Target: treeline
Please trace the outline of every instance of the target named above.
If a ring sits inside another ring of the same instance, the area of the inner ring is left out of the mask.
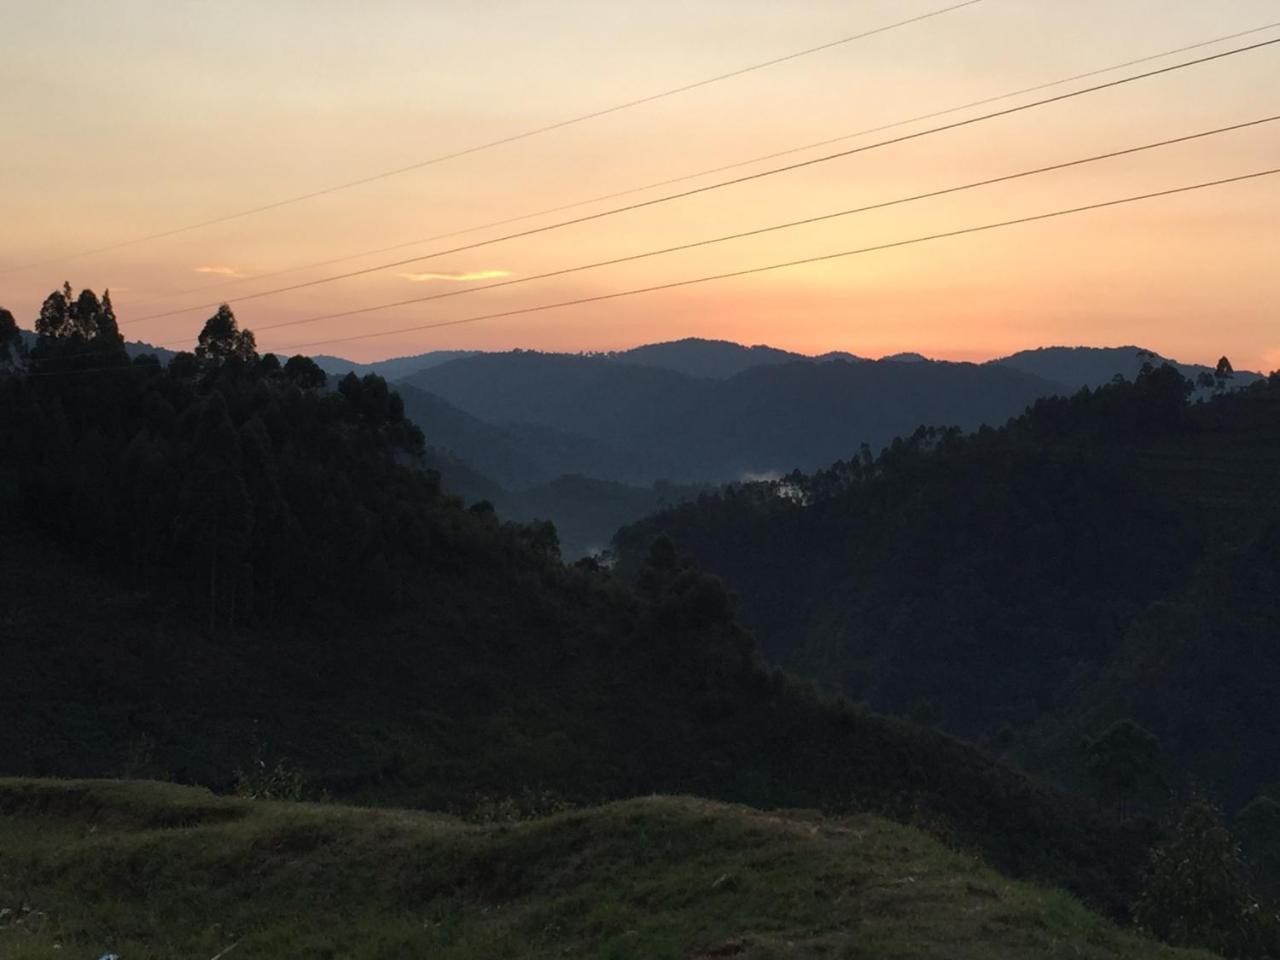
[[[231,311],[223,306],[204,326],[194,353],[180,353],[165,367],[149,355],[128,359],[109,298],[86,290],[73,297],[70,286],[47,297],[34,326],[38,338],[28,355],[10,314],[0,320],[0,401],[0,499],[7,513],[48,534],[125,582],[203,608],[210,630],[324,611],[377,608],[402,603],[407,584],[436,565],[458,563],[457,537],[523,536],[524,531],[473,522],[462,532],[434,474],[419,468],[424,437],[405,417],[401,398],[378,375],[346,376],[329,390],[327,376],[308,357],[294,356],[282,364],[271,354],[259,355],[252,332],[240,329]],[[553,531],[541,529],[528,533],[550,554],[556,551]]]

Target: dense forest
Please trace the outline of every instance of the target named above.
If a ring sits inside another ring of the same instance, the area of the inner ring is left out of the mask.
[[[1017,684],[1034,720],[1065,686],[1093,681],[1098,703],[1133,695],[1125,674],[1154,654],[1138,632],[1124,637],[1132,653],[1091,677],[1070,666],[1105,649],[1098,627],[1152,607],[1188,578],[1258,576],[1247,551],[1274,551],[1274,514],[1265,537],[1248,539],[1257,510],[1226,495],[1257,478],[1225,471],[1220,489],[1184,477],[1167,502],[1225,502],[1213,528],[1169,521],[1168,507],[1142,498],[1098,450],[1176,450],[1192,430],[1219,432],[1234,450],[1256,419],[1274,429],[1275,382],[1202,408],[1186,408],[1186,383],[1172,371],[1151,370],[1136,384],[1041,404],[1006,431],[924,431],[885,452],[772,486],[738,487],[626,533],[620,574],[593,560],[563,564],[552,525],[514,523],[447,493],[401,397],[374,373],[331,380],[310,358],[265,356],[225,306],[207,321],[195,350],[162,362],[125,352],[109,297],[65,288],[45,300],[29,351],[11,315],[0,313],[0,508],[4,630],[0,630],[0,775],[150,777],[231,790],[454,810],[513,809],[518,816],[649,793],[686,793],[761,806],[876,811],[914,824],[1015,874],[1046,880],[1174,942],[1209,944],[1244,956],[1271,933],[1247,893],[1243,862],[1210,806],[1192,804],[1180,823],[1157,804],[1137,804],[1123,784],[1146,733],[1135,726],[1098,739],[1095,767],[1113,771],[1119,797],[1086,798],[1028,777],[948,735],[818,691],[767,665],[766,657],[803,671],[811,665],[777,628],[802,578],[823,581],[803,560],[863,542],[898,551],[871,596],[888,609],[894,570],[918,584],[901,602],[929,613],[905,654],[884,642],[856,662],[811,645],[842,672],[879,685],[849,690],[880,708],[924,701],[944,726],[975,736],[1020,716],[998,691]],[[705,557],[745,594],[738,569],[715,561],[731,532],[740,562],[777,564],[744,608],[765,639],[764,654],[738,621],[731,591],[684,556]],[[1209,879],[1216,905],[1188,931],[1171,924],[1184,888],[1160,863],[1241,864]],[[1048,540],[1078,530],[1080,569],[1056,553],[1031,566],[1007,555],[1011,545]],[[856,501],[863,529],[819,524],[801,535],[782,524]],[[1058,615],[1072,591],[1091,603],[1016,649],[1018,616],[1036,624]],[[915,632],[916,623],[867,603],[854,616]],[[1276,820],[1265,805],[1254,808],[1259,864]],[[1214,537],[1244,568],[1198,563]],[[1270,611],[1244,604],[1231,615],[1264,631]],[[1026,507],[996,523],[1013,495],[1043,486]],[[853,555],[839,569],[865,576],[880,562]],[[947,508],[961,500],[970,514],[938,533]],[[984,664],[981,672],[941,669],[941,658]],[[1236,625],[1207,604],[1197,611],[1229,632]],[[816,602],[797,630],[834,613]],[[959,486],[925,483],[943,465]],[[1057,528],[1047,526],[1034,505],[1054,506]],[[1186,659],[1160,663],[1167,672],[1199,669]],[[1274,580],[1236,581],[1241,597]],[[919,665],[919,690],[909,685],[906,655]],[[1002,616],[1000,590],[1024,605]],[[1030,589],[1068,575],[1041,597]]]
[[[1188,404],[1193,385],[1170,366],[1148,366],[1137,377],[1067,397],[1042,399],[1008,426],[965,435],[950,429],[922,429],[873,457],[870,452],[812,474],[726,488],[632,526],[617,537],[623,571],[633,569],[654,537],[665,536],[728,583],[770,660],[863,703],[951,730],[1059,780],[1090,787],[1088,743],[1119,721],[1132,720],[1153,734],[1168,789],[1200,784],[1235,809],[1280,785],[1280,723],[1273,708],[1280,672],[1275,645],[1280,619],[1280,376],[1233,391],[1230,364],[1199,387],[1218,396]]]

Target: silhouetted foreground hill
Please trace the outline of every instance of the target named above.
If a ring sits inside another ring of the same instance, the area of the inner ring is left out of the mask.
[[[1080,958],[1095,960],[1211,960],[1208,954],[1176,951],[1119,931],[1062,894],[1010,880],[912,829],[869,815],[829,818],[806,812],[769,813],[684,797],[649,797],[517,823],[470,824],[435,814],[223,798],[166,783],[0,781],[0,902],[17,904],[0,924],[0,953],[6,957],[95,956],[108,949],[130,960],[212,957],[229,950],[245,960],[330,956],[363,960],[392,957],[475,958],[714,958],[945,957],[961,960]]]
[[[1280,759],[1280,715],[1274,708],[1280,673],[1275,639],[1280,630],[1280,377],[1201,405],[1184,403],[1190,385],[1168,366],[1129,383],[1041,402],[1006,428],[971,435],[923,430],[883,453],[774,483],[736,486],[639,523],[618,535],[624,570],[662,533],[729,584],[770,659],[878,709],[916,716],[967,736],[984,738],[1063,777],[1080,778],[1084,763],[1081,740],[1131,716],[1160,737],[1175,782],[1187,772],[1237,805],[1276,785]]]

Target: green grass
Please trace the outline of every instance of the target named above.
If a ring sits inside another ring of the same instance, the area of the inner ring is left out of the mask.
[[[640,798],[512,825],[474,826],[442,815],[324,805],[274,803],[215,797],[206,791],[153,782],[0,780],[0,911],[0,958],[93,958],[111,949],[127,960],[212,957],[234,944],[233,958],[562,958],[877,958],[1190,958],[1208,956],[1171,950],[1120,931],[1064,894],[1007,879],[913,829],[868,815],[834,819],[807,812],[767,812],[684,797]]]

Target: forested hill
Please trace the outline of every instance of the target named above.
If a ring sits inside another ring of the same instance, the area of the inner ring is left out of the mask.
[[[1203,403],[1187,403],[1192,385],[1169,366],[1146,369],[1137,380],[1043,401],[1007,427],[966,436],[956,431],[921,430],[875,457],[855,458],[814,474],[728,488],[635,525],[617,537],[624,571],[662,534],[728,583],[771,660],[871,706],[943,726],[1073,782],[1090,783],[1083,742],[1127,717],[1152,730],[1159,746],[1150,775],[1170,788],[1196,781],[1237,808],[1259,791],[1275,791],[1280,763],[1280,653],[1280,376]]]
[[[876,449],[921,423],[946,423],[972,430],[982,424],[1001,424],[1041,396],[1065,391],[1064,387],[1034,375],[996,365],[872,362],[839,359],[755,365],[724,379],[695,378],[670,369],[597,357],[517,351],[467,357],[421,371],[403,381],[489,423],[532,425],[587,439],[611,450],[613,458],[592,475],[632,483],[664,479],[686,482],[723,481],[824,465],[865,443]]]
[[[36,324],[41,340],[24,358],[10,317],[0,338],[0,515],[10,519],[0,537],[3,626],[0,641],[0,774],[159,777],[229,788],[239,776],[276,775],[312,794],[465,810],[493,796],[530,809],[660,791],[692,793],[755,804],[878,810],[916,821],[1016,872],[1046,877],[1114,910],[1132,898],[1149,833],[1021,776],[940,734],[831,702],[761,666],[751,638],[733,621],[724,589],[660,545],[642,565],[634,588],[591,564],[561,565],[552,527],[503,524],[482,507],[467,510],[419,466],[424,437],[405,419],[402,401],[378,376],[345,377],[334,392],[312,360],[264,358],[225,307],[207,322],[194,354],[179,354],[168,366],[125,355],[109,299],[66,291],[49,297]]]
[[[1231,371],[1229,364],[1223,369],[1197,364],[1179,363],[1159,356],[1151,351],[1135,346],[1117,347],[1047,347],[1021,351],[988,362],[1029,373],[1065,384],[1076,390],[1083,387],[1095,388],[1109,384],[1117,378],[1135,381],[1144,365],[1160,366],[1167,363],[1187,379],[1208,390],[1215,388],[1215,374],[1231,372],[1232,382],[1239,387],[1262,379],[1258,374],[1246,371]]]

